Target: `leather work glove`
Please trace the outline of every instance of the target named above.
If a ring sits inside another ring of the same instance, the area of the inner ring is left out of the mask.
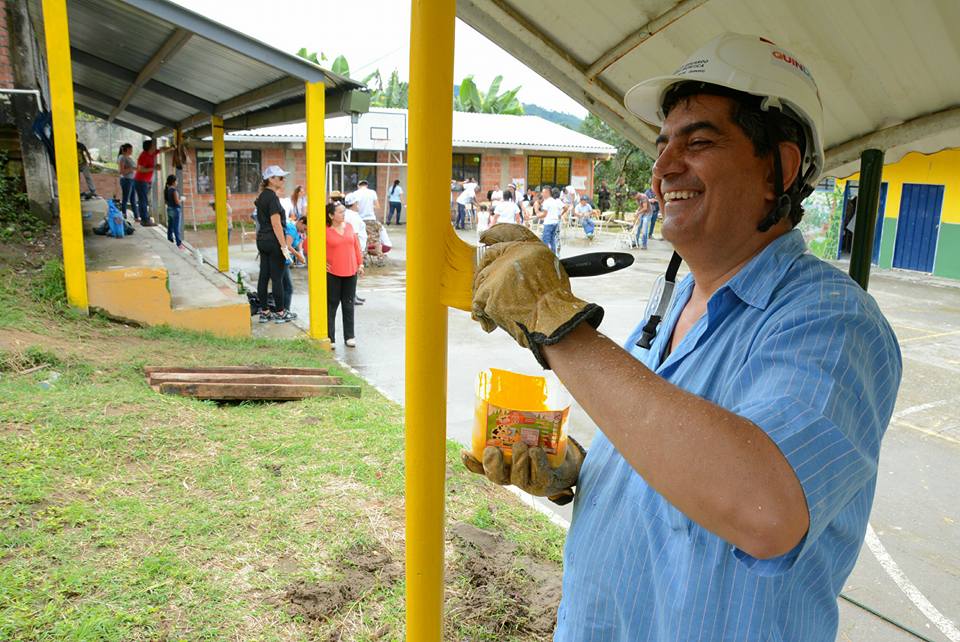
[[[582,446],[574,439],[568,436],[564,462],[556,468],[551,467],[545,451],[539,447],[529,447],[525,442],[517,442],[512,447],[512,464],[506,463],[502,452],[497,446],[486,446],[483,455],[483,462],[478,461],[469,451],[461,451],[461,458],[466,468],[472,472],[484,475],[491,481],[500,485],[511,484],[532,495],[546,497],[558,505],[565,505],[574,499],[574,487],[577,483],[580,469],[586,453]]]
[[[556,343],[585,320],[594,328],[598,327],[603,317],[603,309],[595,304],[585,302],[572,294],[568,277],[558,259],[543,242],[528,229],[520,225],[505,223],[492,226],[481,235],[480,240],[486,247],[475,274],[473,288],[472,317],[489,333],[499,326],[508,332],[521,346],[530,348],[537,360],[544,369],[550,368],[542,352],[542,346]]]

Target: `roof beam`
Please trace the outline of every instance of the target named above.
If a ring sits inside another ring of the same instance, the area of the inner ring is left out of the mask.
[[[71,46],[71,56],[73,61],[81,65],[110,75],[118,79],[133,83],[138,76],[137,72],[76,48]],[[212,113],[216,104],[155,80],[148,80],[144,85],[144,89],[189,107],[208,114]]]
[[[682,0],[670,9],[641,27],[599,57],[586,69],[585,74],[588,79],[593,80],[610,67],[639,46],[644,42],[684,16],[706,3],[709,0]]]
[[[136,8],[206,39],[249,57],[284,73],[298,78],[302,81],[316,82],[349,81],[324,70],[308,61],[276,49],[166,0],[122,0],[125,4]]]
[[[215,105],[214,113],[227,118],[234,115],[304,94],[305,90],[305,84],[301,79],[287,77],[264,85]],[[184,131],[209,123],[209,114],[199,113],[180,121],[179,126]]]
[[[131,105],[127,105],[124,111],[128,112],[132,115],[137,116],[151,121],[159,125],[174,128],[177,124],[175,121],[147,110]],[[74,82],[74,94],[81,95],[111,105],[116,103],[117,99]]]
[[[188,42],[193,34],[181,28],[177,28],[148,61],[140,71],[120,100],[111,112],[108,122],[112,120],[124,110],[139,89],[152,78],[159,68],[171,58]]]
[[[305,120],[305,101],[299,101],[286,105],[273,107],[255,112],[243,114],[224,120],[224,131],[240,131],[290,123],[301,122]],[[211,135],[212,131],[210,125],[208,124],[190,131],[191,138],[200,139]]]
[[[857,138],[849,140],[826,150],[825,173],[859,159],[864,150],[873,148],[884,150],[907,144],[948,131],[960,128],[960,106],[924,115],[884,129],[878,130]]]
[[[600,79],[589,80],[586,76],[586,66],[575,59],[550,37],[542,32],[503,0],[457,0],[457,16],[503,48],[597,116],[648,154],[655,155],[655,139],[658,132],[629,112],[623,104],[623,97]]]
[[[149,137],[153,136],[151,131],[141,126],[117,119],[112,120],[116,124]],[[83,101],[75,101],[75,105],[85,112],[89,114],[105,120],[107,119],[107,114],[98,110],[89,107],[83,104]]]

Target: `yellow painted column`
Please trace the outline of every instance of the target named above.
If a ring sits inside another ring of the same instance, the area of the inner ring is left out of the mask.
[[[227,218],[224,128],[222,117],[212,116],[211,120],[213,144],[213,174],[217,244],[217,267],[222,272],[227,272],[229,268],[228,223]]]
[[[306,186],[307,196],[312,206],[308,211],[307,229],[308,249],[308,289],[310,337],[330,345],[327,329],[326,286],[326,236],[325,213],[326,196],[325,123],[325,85],[321,82],[306,82],[305,109],[307,130],[306,145]]]
[[[65,0],[43,0],[42,4],[47,56],[52,118],[55,144],[56,171],[59,201],[59,213],[63,251],[66,293],[69,305],[87,311],[88,301],[76,139],[75,108],[74,104],[68,20]]]
[[[447,349],[447,308],[442,304],[440,279],[445,264],[445,239],[450,227],[448,205],[452,150],[452,110],[455,0],[412,0],[410,63],[407,252],[405,402],[406,604],[406,637],[417,642],[440,642],[443,631],[443,586]]]

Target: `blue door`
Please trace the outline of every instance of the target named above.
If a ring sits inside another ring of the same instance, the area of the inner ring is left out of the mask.
[[[893,267],[928,272],[932,272],[934,261],[944,193],[944,185],[912,184],[904,184],[901,200],[893,260]]]
[[[888,183],[882,182],[879,198],[879,202],[873,245],[872,262],[877,265],[880,251],[886,200],[887,196]]]

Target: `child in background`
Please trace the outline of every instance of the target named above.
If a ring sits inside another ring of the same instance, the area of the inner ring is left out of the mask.
[[[170,242],[175,242],[178,249],[183,249],[182,240],[180,236],[180,221],[182,214],[182,210],[180,198],[177,188],[177,180],[176,176],[171,174],[166,178],[166,186],[164,192],[164,196],[167,212],[167,237]]]
[[[490,213],[488,208],[488,204],[484,203],[480,205],[480,209],[477,218],[477,226],[476,226],[478,237],[487,229],[490,227]]]

